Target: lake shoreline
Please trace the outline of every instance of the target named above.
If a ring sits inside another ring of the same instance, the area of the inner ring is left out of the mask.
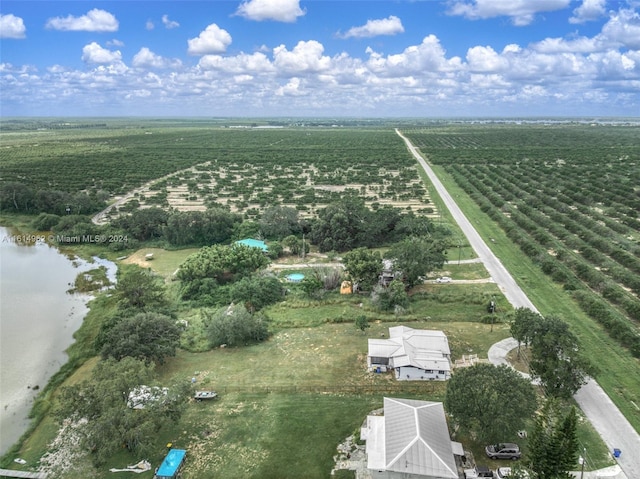
[[[16,367],[3,360],[4,391],[3,398],[3,441],[0,461],[4,465],[13,460],[15,454],[38,426],[48,411],[51,395],[60,384],[89,358],[88,351],[92,352],[93,344],[91,337],[81,333],[91,315],[92,302],[101,294],[69,293],[78,274],[102,266],[107,266],[111,278],[115,279],[116,264],[100,259],[95,263],[91,256],[83,255],[73,248],[60,248],[56,245],[44,244],[25,246],[7,244],[17,234],[22,235],[26,228],[21,227],[17,229],[9,222],[3,221],[0,225],[0,233],[5,243],[3,249],[3,295],[8,296],[21,307],[26,305],[32,308],[25,313],[18,309],[3,306],[3,351],[7,343],[12,344],[18,349],[16,357],[22,348],[19,343],[29,344],[38,341],[45,346],[36,350],[39,362],[29,367],[30,356]],[[40,276],[48,277],[49,283],[57,282],[53,291],[43,297],[42,287],[38,286],[40,278],[29,278],[20,270],[16,275],[14,263],[35,268],[32,263],[44,256],[46,265],[52,260],[54,265],[48,272],[43,264]],[[7,350],[3,359],[13,360],[13,354]],[[26,326],[26,320],[31,320],[35,326]],[[25,282],[21,290],[20,281]]]

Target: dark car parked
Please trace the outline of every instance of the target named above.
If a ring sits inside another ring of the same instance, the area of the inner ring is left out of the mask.
[[[499,444],[490,445],[486,446],[485,451],[488,457],[492,459],[509,459],[516,460],[521,457],[521,453],[520,449],[518,445],[513,443],[497,443]]]

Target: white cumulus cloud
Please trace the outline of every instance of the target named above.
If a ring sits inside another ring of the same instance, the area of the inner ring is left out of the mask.
[[[442,47],[439,40],[435,35],[431,34],[424,38],[420,45],[413,45],[406,48],[402,53],[389,55],[385,57],[368,49],[370,55],[367,65],[374,72],[384,76],[391,76],[396,77],[405,75],[452,71],[460,68],[461,62],[459,57],[446,58],[445,51]]]
[[[562,38],[547,38],[531,45],[531,49],[541,53],[589,53],[600,50],[604,48],[601,41],[600,37],[589,38],[585,37],[580,37],[569,40]]]
[[[174,60],[168,59],[156,54],[146,47],[142,47],[134,56],[132,60],[132,66],[139,68],[151,68],[155,69],[170,68],[178,68],[182,63],[178,60]]]
[[[258,52],[251,54],[241,53],[235,56],[231,56],[227,57],[219,55],[206,55],[201,58],[198,64],[203,70],[215,69],[234,74],[252,74],[276,71],[271,62],[264,53]]]
[[[119,50],[113,51],[103,48],[97,42],[93,42],[84,46],[82,52],[82,60],[87,63],[98,64],[103,64],[118,63],[122,61],[122,55]]]
[[[162,16],[162,22],[167,29],[171,29],[179,27],[181,25],[177,22],[169,19],[169,18],[167,14],[166,14]]]
[[[314,40],[309,41],[300,41],[290,52],[283,44],[273,49],[274,64],[277,68],[287,73],[296,72],[319,72],[329,68],[331,61],[330,57],[322,55],[324,51],[324,45]]]
[[[257,21],[272,20],[281,22],[292,23],[296,21],[298,17],[305,15],[305,10],[301,9],[299,4],[300,0],[248,0],[241,3],[237,9],[236,14],[248,19]]]
[[[192,55],[200,55],[221,53],[225,52],[227,48],[232,42],[232,37],[226,30],[222,29],[216,24],[210,24],[200,33],[198,37],[188,40],[188,53]]]
[[[584,23],[588,21],[592,21],[605,16],[606,12],[605,6],[606,4],[606,0],[583,0],[583,2],[580,6],[573,10],[573,17],[569,18],[569,22],[575,24]]]
[[[608,40],[617,43],[621,44],[628,48],[637,50],[640,49],[640,13],[630,9],[622,9],[618,12],[612,13],[608,22],[603,26],[601,34]]]
[[[26,28],[23,19],[12,14],[8,14],[4,15],[0,14],[0,38],[4,38],[21,39],[26,37]]]
[[[278,96],[301,96],[305,94],[301,87],[302,85],[301,79],[297,77],[293,77],[286,84],[282,86],[277,89],[275,94]]]
[[[463,16],[470,19],[484,19],[505,16],[510,17],[514,25],[519,26],[524,26],[529,24],[534,20],[536,13],[559,10],[565,8],[570,4],[570,0],[454,0],[449,10],[449,14]]]
[[[401,20],[397,17],[392,15],[387,18],[374,20],[368,20],[365,25],[350,28],[344,35],[337,35],[343,38],[349,38],[353,37],[358,38],[373,37],[383,35],[394,35],[405,32]]]
[[[114,32],[118,30],[119,24],[114,15],[102,9],[92,9],[85,15],[78,17],[70,15],[66,17],[58,17],[50,18],[46,23],[46,28],[64,31],[80,31],[103,32]]]
[[[470,70],[476,72],[500,72],[508,67],[508,61],[502,57],[490,46],[476,46],[469,49],[466,56],[468,64]]]

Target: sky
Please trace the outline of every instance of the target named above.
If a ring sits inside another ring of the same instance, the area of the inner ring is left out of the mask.
[[[3,0],[0,4],[0,116],[309,117],[563,117],[640,116],[640,0],[306,0],[59,1]]]

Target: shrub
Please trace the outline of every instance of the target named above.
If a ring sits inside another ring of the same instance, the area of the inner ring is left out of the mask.
[[[207,335],[211,347],[218,347],[224,344],[231,346],[239,346],[253,342],[265,341],[269,336],[267,317],[259,313],[251,314],[242,306],[231,305],[228,307],[222,308],[212,314],[204,312]]]

